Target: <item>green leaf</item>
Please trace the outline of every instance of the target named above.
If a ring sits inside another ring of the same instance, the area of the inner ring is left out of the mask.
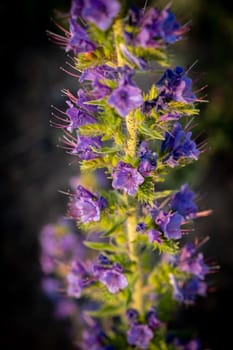
[[[163,191],[158,191],[154,193],[154,199],[159,199],[167,197],[177,192],[178,191],[172,190],[165,190]]]
[[[177,112],[181,115],[191,116],[198,115],[200,111],[200,110],[195,108],[193,104],[189,104],[181,102],[173,101],[172,101],[168,103],[168,110],[172,112]]]
[[[150,138],[151,140],[156,139],[160,140],[164,140],[164,131],[158,131],[151,127],[150,127],[145,123],[140,125],[138,125],[138,129],[140,133]]]
[[[105,317],[110,317],[122,314],[125,310],[125,303],[121,303],[117,305],[105,305],[101,308],[99,310],[91,311],[87,311],[88,314],[94,317],[100,318]]]
[[[124,224],[127,219],[128,218],[123,218],[125,219],[120,220],[113,225],[109,230],[102,234],[103,237],[108,237],[117,230],[120,226]]]
[[[120,249],[119,248],[113,245],[108,244],[110,243],[100,242],[96,242],[84,241],[83,244],[89,248],[96,250],[103,251],[115,252]]]
[[[110,156],[104,156],[106,157],[102,157],[89,160],[84,160],[80,162],[80,169],[82,173],[93,171],[100,168],[104,168],[107,167],[112,164],[112,157]]]
[[[137,197],[140,203],[147,203],[151,205],[153,204],[154,197],[154,193],[155,185],[154,180],[150,177],[146,177],[143,182],[141,186],[140,184],[137,194]]]
[[[122,150],[120,146],[119,148],[119,145],[115,145],[114,147],[114,145],[111,147],[103,147],[100,149],[92,148],[95,153],[103,154],[107,154],[116,153]]]

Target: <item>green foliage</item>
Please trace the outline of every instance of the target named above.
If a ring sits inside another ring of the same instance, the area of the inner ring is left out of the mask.
[[[153,178],[149,177],[145,177],[144,181],[139,187],[137,194],[137,198],[140,203],[146,203],[152,205],[154,200],[154,194],[155,184]]]

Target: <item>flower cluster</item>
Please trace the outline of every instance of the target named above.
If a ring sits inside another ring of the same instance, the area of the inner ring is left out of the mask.
[[[206,276],[213,269],[206,263],[198,245],[183,241],[194,228],[194,219],[206,216],[210,211],[201,211],[197,202],[197,197],[188,184],[172,190],[160,186],[171,169],[185,166],[199,158],[202,152],[202,145],[196,144],[192,122],[199,112],[195,105],[202,100],[193,92],[192,80],[188,75],[189,70],[172,64],[166,47],[180,40],[188,28],[186,24],[180,24],[168,5],[164,9],[150,8],[141,10],[126,4],[122,6],[119,0],[72,0],[67,26],[57,25],[62,34],[48,32],[53,40],[74,56],[68,64],[70,71],[65,70],[77,81],[78,91],[63,90],[66,100],[66,107],[63,111],[54,106],[52,125],[62,130],[61,146],[77,160],[81,174],[79,181],[68,194],[69,200],[66,220],[75,221],[80,231],[78,235],[69,231],[60,231],[52,225],[45,227],[41,234],[41,262],[44,272],[58,275],[59,285],[68,300],[82,299],[82,339],[80,344],[81,350],[153,349],[201,349],[200,341],[190,334],[190,339],[180,339],[176,334],[170,339],[168,321],[173,317],[174,306],[178,308],[180,303],[193,304],[198,296],[206,296],[208,289]],[[138,82],[138,71],[146,77],[150,75],[157,76],[148,91],[144,91]],[[97,178],[100,169],[108,185],[106,189],[97,181],[88,181],[88,177]],[[86,255],[77,248],[78,236],[87,234],[81,239]],[[45,291],[53,290],[52,282],[47,281]],[[102,318],[109,319],[101,323]]]

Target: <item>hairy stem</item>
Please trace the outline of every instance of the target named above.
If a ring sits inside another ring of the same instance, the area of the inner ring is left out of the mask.
[[[132,306],[136,309],[141,313],[143,312],[142,278],[142,273],[140,263],[140,259],[138,255],[136,243],[135,243],[137,236],[136,230],[137,220],[137,202],[135,201],[134,209],[130,216],[128,217],[127,222],[127,230],[128,240],[129,254],[131,261],[135,262],[136,265],[135,268],[137,275],[137,279],[134,286],[132,301]],[[133,112],[130,112],[126,117],[127,139],[126,152],[131,158],[135,158],[136,154],[137,130],[135,118]],[[118,66],[124,66],[124,61],[121,54],[120,47],[120,43],[122,35],[122,24],[121,20],[117,20],[114,25],[114,35],[116,47],[116,51],[117,61]]]

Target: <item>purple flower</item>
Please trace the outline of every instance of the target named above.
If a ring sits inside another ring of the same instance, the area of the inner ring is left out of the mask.
[[[186,183],[181,187],[180,191],[175,194],[172,199],[171,204],[171,208],[176,211],[184,217],[187,217],[191,215],[196,213],[198,209],[194,201],[195,194],[194,193],[189,187]]]
[[[75,274],[71,272],[66,276],[67,284],[68,284],[67,289],[67,295],[73,297],[78,298],[81,296],[81,292],[83,287],[83,284],[82,279],[81,279]]]
[[[75,103],[81,108],[91,114],[99,112],[98,111],[98,106],[90,104],[88,104],[89,101],[96,100],[97,98],[97,97],[93,92],[93,90],[91,93],[82,89],[79,89],[77,92],[77,98],[75,98]]]
[[[108,1],[110,0],[85,0],[84,5],[82,11],[82,16],[84,19],[89,21],[93,23],[100,29],[104,31],[108,29],[110,26],[113,20],[118,14],[120,10],[120,5],[118,1],[114,0]]]
[[[90,323],[89,328],[84,330],[82,335],[81,348],[83,350],[114,350],[115,348],[114,346],[110,345],[108,345],[109,341],[109,339],[105,333],[100,325],[96,322],[92,320],[91,325]]]
[[[196,254],[196,250],[193,244],[191,243],[187,243],[181,250],[179,256],[177,264],[180,270],[185,272],[190,273],[203,280],[205,276],[209,271],[209,267],[205,264],[203,254],[201,253]]]
[[[129,344],[130,345],[134,345],[140,348],[141,349],[147,349],[152,338],[153,338],[153,334],[152,330],[147,326],[149,325],[137,324],[133,324],[130,329],[127,333],[127,340]]]
[[[136,228],[136,232],[144,232],[146,230],[147,226],[144,222],[141,222],[137,224]]]
[[[81,109],[77,109],[70,101],[66,101],[69,107],[66,111],[66,115],[67,115],[69,119],[69,123],[67,127],[66,125],[66,129],[70,132],[79,127],[87,124],[91,124],[96,123],[96,119],[94,118],[89,114]]]
[[[186,27],[181,25],[177,22],[175,17],[173,13],[167,7],[160,12],[158,9],[154,8],[150,9],[144,13],[135,9],[131,9],[129,17],[129,25],[132,27],[137,27],[136,36],[126,30],[125,33],[127,42],[133,45],[140,46],[146,48],[154,47],[154,48],[163,46],[166,44],[171,44],[181,39],[181,35],[186,31]]]
[[[158,318],[157,313],[154,308],[151,308],[147,313],[146,317],[148,326],[149,326],[152,331],[154,331],[158,328],[159,328],[161,323]]]
[[[124,274],[123,273],[123,269],[121,265],[116,263],[112,264],[106,264],[104,261],[104,264],[101,258],[100,263],[101,264],[94,264],[93,267],[93,274],[99,281],[105,285],[110,293],[115,294],[119,292],[122,289],[126,288],[128,284],[128,282]]]
[[[180,227],[182,223],[183,219],[183,217],[178,213],[177,212],[173,213],[168,213],[160,211],[158,215],[156,217],[155,221],[159,226],[162,230],[166,238],[171,239],[178,239],[182,237],[182,233]]]
[[[86,271],[84,267],[78,262],[73,262],[72,264],[71,271],[67,274],[66,278],[67,284],[67,295],[72,297],[79,298],[81,295],[82,290],[86,284],[85,283],[86,275]]]
[[[157,87],[159,87],[159,96],[168,101],[172,101],[172,100],[185,103],[192,103],[196,101],[196,97],[191,90],[192,86],[192,79],[188,78],[184,71],[182,67],[177,67],[173,70],[167,69],[161,78],[156,84]]]
[[[112,176],[113,176],[113,180],[112,184],[113,188],[118,189],[124,190],[127,194],[132,195],[133,195],[137,192],[139,185],[140,185],[144,182],[144,178],[143,177],[137,170],[138,169],[133,168],[130,164],[120,161],[117,166],[114,170]]]
[[[160,19],[161,17],[159,28],[159,34],[161,37],[164,43],[169,44],[175,43],[177,41],[181,39],[181,36],[186,30],[185,26],[181,27],[181,26],[176,20],[175,15],[167,8],[165,8],[161,13]]]
[[[109,80],[113,80],[117,79],[118,76],[117,71],[116,69],[106,64],[103,65],[85,69],[81,75],[79,80],[81,83],[86,80],[91,81],[93,86],[93,87],[98,86],[98,83],[106,79]]]
[[[172,343],[172,345],[176,348],[174,349],[181,350],[200,350],[202,349],[202,345],[199,339],[193,339],[187,342],[188,341],[182,341],[177,338],[175,338]]]
[[[192,132],[185,133],[182,129],[181,123],[175,123],[172,132],[165,132],[165,138],[161,145],[161,152],[166,155],[163,160],[163,162],[168,164],[172,167],[176,166],[178,160],[182,158],[188,158],[197,160],[200,152],[198,150],[195,142],[191,140]]]
[[[162,241],[160,237],[161,236],[161,232],[154,229],[151,229],[147,231],[148,238],[150,243],[156,242],[160,244],[161,242],[162,244]]]
[[[120,86],[114,90],[113,91],[111,95],[109,96],[108,101],[109,105],[115,108],[118,113],[121,117],[125,117],[130,111],[139,107],[143,102],[141,91],[138,87],[133,86],[129,84],[125,84],[125,85]]]
[[[120,49],[123,55],[127,60],[127,61],[141,70],[145,70],[147,68],[147,64],[145,60],[143,58],[137,57],[130,52],[126,45],[122,44],[120,44]]]
[[[79,185],[77,188],[76,194],[73,196],[71,196],[71,200],[69,204],[69,209],[68,216],[72,217],[72,218],[81,222],[84,223],[95,221],[99,221],[100,219],[100,214],[101,210],[105,208],[107,206],[107,202],[106,201],[103,197],[94,195],[83,187]]]
[[[145,177],[150,175],[150,172],[156,169],[157,163],[157,158],[158,158],[156,153],[151,151],[148,147],[146,142],[142,142],[140,146],[139,152],[140,154],[140,162],[138,167],[138,171]]]
[[[56,302],[55,311],[55,317],[59,319],[63,319],[68,317],[73,316],[77,313],[77,307],[74,301],[73,300],[61,298]]]
[[[43,272],[47,274],[52,272],[56,269],[58,261],[64,263],[68,263],[80,253],[80,248],[78,239],[76,235],[69,226],[66,222],[57,223],[53,225],[49,224],[44,226],[40,233],[40,242],[41,250],[40,261]]]
[[[186,281],[181,280],[177,280],[177,279],[174,275],[170,274],[169,278],[173,289],[173,298],[178,301],[182,303],[189,304],[193,304],[196,299],[197,296],[206,296],[207,288],[207,284],[203,281],[196,277],[194,277]]]
[[[188,304],[193,304],[196,299],[197,296],[206,296],[207,290],[207,286],[206,282],[200,280],[199,278],[194,277],[184,284],[183,289],[184,298],[184,302]]]
[[[70,51],[71,50],[76,54],[90,52],[95,50],[95,45],[90,39],[84,28],[83,28],[77,23],[75,19],[70,19],[70,34],[69,39],[67,39],[66,51]]]
[[[137,310],[132,308],[128,309],[127,308],[126,315],[127,319],[130,325],[132,325],[138,323],[139,314]]]
[[[76,155],[82,160],[89,160],[97,158],[101,155],[97,154],[94,149],[100,150],[102,146],[101,137],[97,136],[94,137],[84,136],[77,135],[77,139],[75,140],[73,136],[70,136],[70,140],[64,136],[63,140],[63,144],[65,144],[68,150],[69,148],[71,152],[71,154]]]

